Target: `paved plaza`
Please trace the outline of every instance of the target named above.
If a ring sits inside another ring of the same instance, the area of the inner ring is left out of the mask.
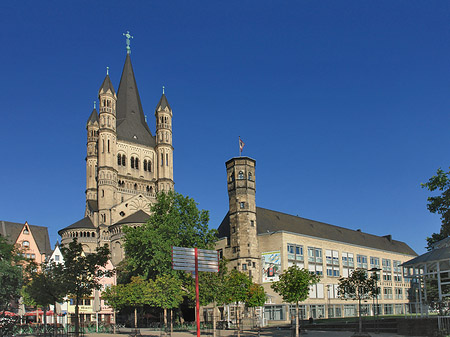
[[[353,335],[353,332],[343,331],[316,331],[311,330],[309,331],[302,331],[301,336],[310,337],[349,337]],[[265,337],[273,336],[274,337],[291,337],[291,330],[285,329],[266,329],[261,331],[260,336]],[[86,337],[115,337],[128,336],[125,330],[118,334],[106,334],[100,333],[86,334]],[[155,337],[164,336],[164,334],[158,331],[144,329],[140,329],[141,333],[143,337],[150,336]],[[232,330],[217,330],[216,337],[233,337],[238,335]],[[173,332],[172,337],[196,337],[196,331],[190,331],[188,332]],[[371,336],[376,337],[404,337],[401,335],[390,333],[370,333]],[[255,332],[242,332],[240,337],[257,337],[259,333]],[[201,336],[205,336],[212,337],[212,332],[208,331],[202,331]]]

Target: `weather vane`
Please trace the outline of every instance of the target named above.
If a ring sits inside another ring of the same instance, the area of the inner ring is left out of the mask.
[[[165,87],[165,86],[162,86],[162,92],[164,95]]]
[[[131,54],[130,42],[131,41],[129,40],[133,38],[134,37],[130,35],[129,31],[125,32],[127,33],[123,33],[123,36],[127,37],[126,38],[126,44],[127,54]]]

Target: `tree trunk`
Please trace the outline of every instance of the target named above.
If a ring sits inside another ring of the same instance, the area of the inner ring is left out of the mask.
[[[361,299],[359,299],[358,302],[359,319],[359,332],[362,333],[362,323],[361,308]]]
[[[216,311],[216,303],[214,300],[213,305],[213,315],[212,319],[213,329],[213,337],[216,337],[216,319],[215,315]]]
[[[170,311],[170,331],[172,337],[173,331],[173,308],[171,308]]]
[[[163,313],[164,317],[164,330],[167,331],[167,310],[165,307],[163,310],[164,315]]]
[[[77,294],[76,298],[75,313],[75,336],[78,337],[79,337],[79,298]]]
[[[116,325],[117,327],[116,318],[116,311],[114,308],[113,313],[113,333],[116,334]]]
[[[299,335],[299,304],[297,300],[296,305],[296,309],[295,326],[295,337],[298,337]]]
[[[56,307],[57,303],[55,301],[54,306],[53,318],[54,328],[54,337],[58,336],[57,335],[57,318]]]
[[[239,314],[239,305],[237,301],[236,304],[236,316],[237,332],[237,336],[240,337],[240,326],[239,317],[240,319]]]
[[[134,326],[136,330],[137,328],[137,307],[135,307],[134,314]]]
[[[46,335],[47,331],[47,320],[46,315],[47,309],[45,305],[43,308],[43,317],[44,331],[44,335]]]

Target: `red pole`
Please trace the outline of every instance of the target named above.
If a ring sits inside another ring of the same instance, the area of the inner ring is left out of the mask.
[[[195,250],[195,273],[196,293],[196,308],[197,328],[197,337],[200,337],[200,325],[199,306],[199,287],[198,268],[198,251],[196,247]]]

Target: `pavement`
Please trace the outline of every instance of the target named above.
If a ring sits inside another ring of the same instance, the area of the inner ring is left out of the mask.
[[[355,332],[341,331],[319,331],[315,330],[305,331],[302,330],[300,336],[311,337],[351,337]],[[291,330],[274,328],[272,329],[263,329],[260,334],[261,337],[291,337]],[[131,335],[131,329],[128,331],[121,329],[123,331],[119,334],[95,333],[85,334],[86,337],[122,337]],[[143,337],[169,337],[171,334],[164,335],[164,332],[147,329],[140,329],[140,332]],[[238,335],[235,330],[216,330],[216,337],[234,337]],[[173,332],[171,337],[196,337],[196,331],[185,331],[183,332]],[[407,336],[390,333],[370,333],[370,336],[375,337],[405,337]],[[258,337],[258,333],[246,331],[240,334],[241,337]],[[212,331],[202,331],[201,336],[207,337],[212,337]]]

